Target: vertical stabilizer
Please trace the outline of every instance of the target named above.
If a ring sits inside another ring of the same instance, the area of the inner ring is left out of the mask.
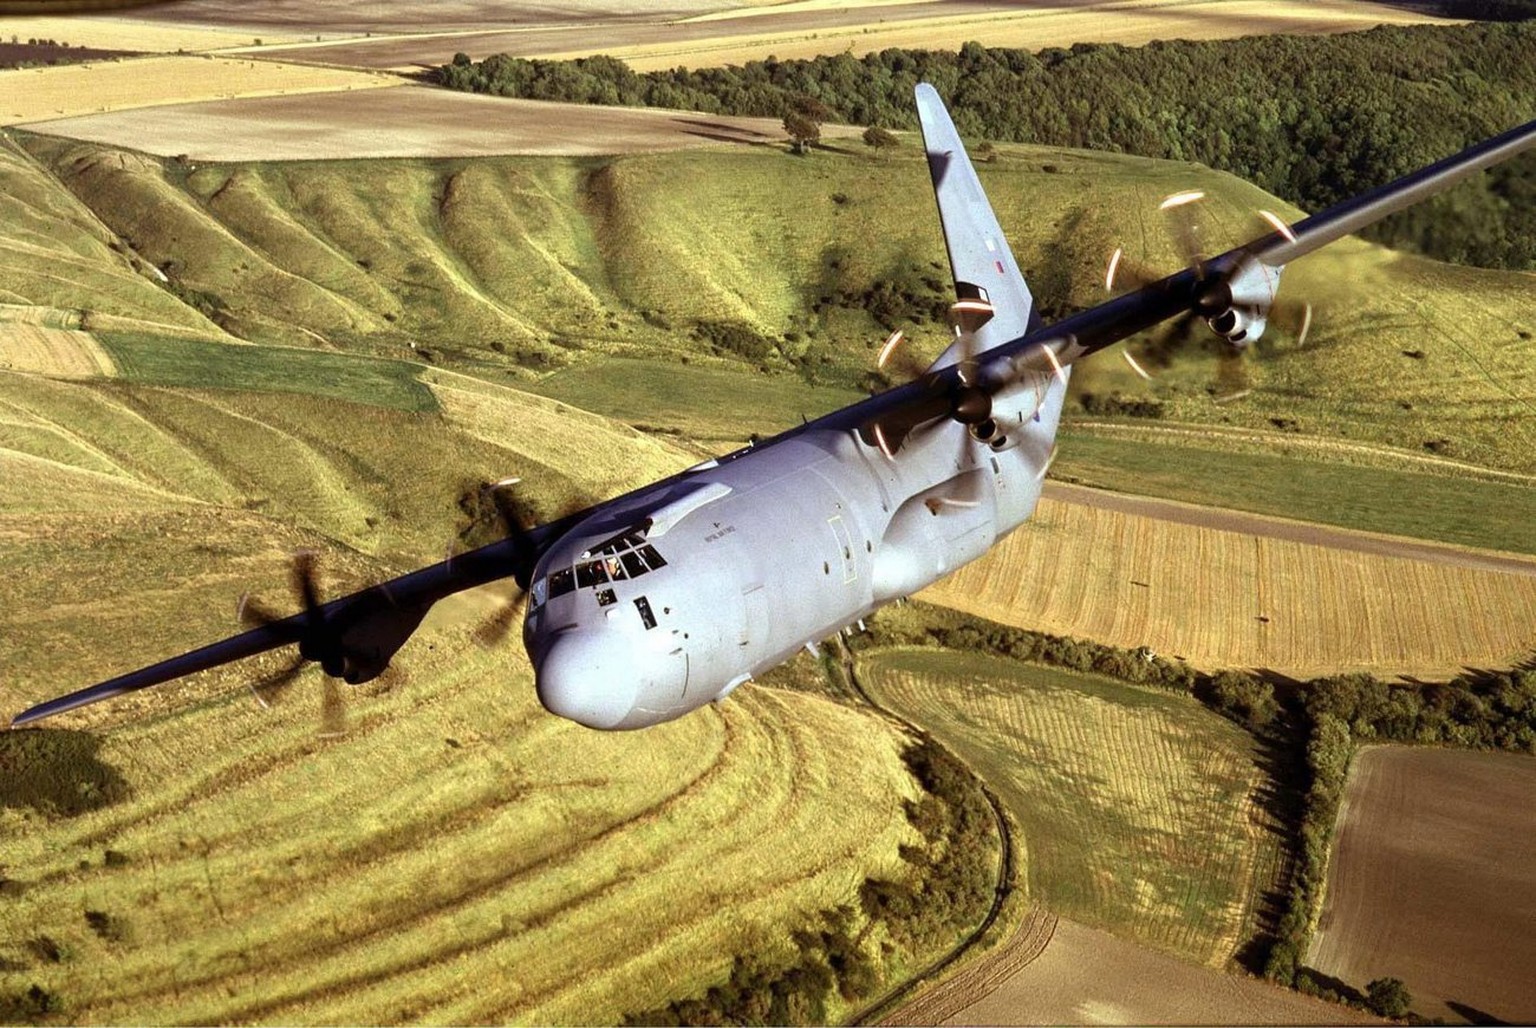
[[[927,157],[956,289],[957,321],[975,332],[974,353],[1025,335],[1031,325],[1034,301],[946,108],[933,86],[923,82],[916,87],[916,100]],[[960,357],[958,346],[951,346],[935,364],[935,368],[954,363]]]

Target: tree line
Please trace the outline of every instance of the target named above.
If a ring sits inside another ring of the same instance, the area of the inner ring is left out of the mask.
[[[1135,49],[1115,44],[1084,44],[1038,51],[986,48],[973,41],[957,52],[889,49],[857,59],[848,54],[782,62],[771,57],[741,66],[637,73],[617,59],[601,56],[570,61],[527,60],[499,54],[478,62],[461,53],[434,74],[447,87],[497,95],[587,103],[665,107],[783,119],[811,101],[843,122],[893,129],[916,128],[912,89],[928,80],[946,97],[959,130],[971,137],[1130,153],[1164,159],[1194,161],[1236,174],[1306,209],[1317,210],[1422,166],[1536,116],[1536,20],[1394,27],[1326,36],[1258,36],[1232,40],[1155,42]],[[1382,242],[1465,264],[1536,269],[1536,155],[1528,154],[1376,226],[1368,234]]]

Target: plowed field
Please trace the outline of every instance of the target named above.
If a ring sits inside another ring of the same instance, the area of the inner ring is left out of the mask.
[[[1423,1015],[1483,1023],[1532,1023],[1536,1014],[1536,852],[1530,841],[1536,837],[1536,757],[1381,745],[1365,749],[1355,756],[1340,814],[1324,909],[1308,963],[1362,991],[1369,980],[1388,976],[1402,978],[1413,997],[1413,1009]]]

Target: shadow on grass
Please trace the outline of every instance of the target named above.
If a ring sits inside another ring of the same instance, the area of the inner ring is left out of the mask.
[[[51,817],[72,817],[113,804],[129,797],[131,791],[127,782],[117,770],[99,759],[100,739],[88,733],[55,729],[25,729],[0,733],[0,808],[28,808]]]
[[[1446,1006],[1469,1023],[1473,1025],[1488,1025],[1495,1026],[1506,1025],[1511,1023],[1472,1006],[1458,1001],[1446,1000]]]

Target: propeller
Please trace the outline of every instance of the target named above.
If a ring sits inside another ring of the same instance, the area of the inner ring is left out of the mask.
[[[1214,392],[1217,402],[1227,402],[1248,394],[1251,390],[1241,352],[1260,338],[1274,310],[1278,312],[1276,294],[1281,268],[1247,257],[1221,278],[1207,283],[1197,293],[1193,307],[1157,328],[1143,351],[1155,364],[1169,365],[1175,351],[1191,339],[1193,327],[1199,320],[1224,341],[1217,351],[1217,381]],[[1160,203],[1168,229],[1186,263],[1199,276],[1204,265],[1199,203],[1206,195],[1198,189],[1172,194]],[[1120,248],[1111,255],[1105,281],[1106,291],[1113,293],[1121,281],[1138,289],[1162,280],[1127,262]],[[1271,230],[1294,242],[1296,237],[1286,222],[1271,211],[1257,210],[1267,232]],[[1297,346],[1304,345],[1313,315],[1312,305],[1304,302],[1296,337]],[[1121,354],[1134,371],[1146,380],[1152,376],[1126,349]]]
[[[920,396],[860,428],[866,442],[879,447],[887,459],[893,462],[899,449],[916,433],[928,435],[956,422],[966,430],[958,435],[957,473],[949,494],[928,500],[929,509],[936,515],[945,507],[969,508],[981,505],[988,495],[982,475],[975,471],[974,442],[1002,445],[1004,438],[992,416],[993,397],[1013,382],[1011,378],[995,382],[983,382],[978,363],[979,352],[978,331],[993,315],[993,308],[985,299],[961,297],[949,310],[955,334],[952,364],[932,371],[901,348],[902,332],[893,332],[882,345],[876,366],[883,376],[887,368],[902,369],[909,379],[921,385]]]
[[[250,684],[251,693],[265,709],[283,701],[308,663],[319,662],[324,670],[321,717],[323,738],[333,738],[345,734],[345,707],[337,677],[360,681],[362,677],[351,673],[350,661],[337,627],[330,625],[321,600],[316,575],[316,552],[302,549],[294,554],[290,570],[291,587],[302,604],[302,631],[298,652],[290,664],[264,679]],[[286,619],[249,594],[241,596],[237,616],[242,623],[251,628],[275,624]]]
[[[526,605],[527,595],[527,582],[514,577],[512,594],[491,617],[479,625],[472,634],[477,643],[488,648],[503,643],[513,626],[519,619]],[[522,526],[517,506],[511,494],[511,487],[519,483],[520,479],[512,477],[482,487],[481,495],[491,501],[504,538],[514,540],[514,547],[521,550],[531,545],[527,532]]]

